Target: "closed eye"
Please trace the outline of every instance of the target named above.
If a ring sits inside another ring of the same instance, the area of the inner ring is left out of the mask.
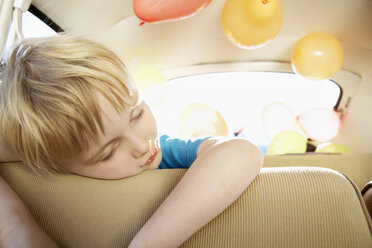
[[[106,162],[104,161],[109,161],[114,155],[116,151],[118,146],[119,146],[119,142],[115,142],[112,149],[110,151],[107,155],[103,155],[105,156],[99,161]]]
[[[136,117],[135,115],[134,119],[133,117],[134,120],[138,120],[142,118],[144,110],[142,108]]]
[[[130,124],[133,125],[136,121],[140,120],[143,116],[144,109],[142,108],[138,113],[138,114],[131,119]]]
[[[101,161],[105,162],[106,161],[110,160],[113,156],[114,155],[114,151],[111,151],[108,155],[101,159]]]

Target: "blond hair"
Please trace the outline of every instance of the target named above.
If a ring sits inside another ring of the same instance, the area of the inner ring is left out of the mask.
[[[61,170],[60,163],[66,159],[88,148],[89,141],[97,139],[98,128],[103,132],[101,112],[97,99],[97,93],[101,93],[112,105],[119,112],[132,104],[132,99],[137,93],[135,86],[130,78],[124,65],[114,53],[100,44],[81,38],[64,34],[53,37],[28,39],[23,41],[14,48],[10,54],[1,73],[0,96],[0,139],[24,162],[33,168],[52,170]]]

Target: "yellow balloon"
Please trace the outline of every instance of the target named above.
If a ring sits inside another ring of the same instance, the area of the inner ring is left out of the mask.
[[[140,91],[144,90],[143,91],[155,86],[162,85],[167,81],[165,79],[160,72],[152,68],[148,68],[144,67],[142,68],[138,68],[137,70],[133,70],[131,74],[137,86]]]
[[[293,49],[291,58],[292,66],[295,72],[307,78],[314,80],[320,80],[329,78],[339,71],[344,61],[344,51],[341,42],[336,37],[324,32],[315,32],[307,35],[298,41]]]
[[[269,155],[289,154],[294,153],[304,153],[306,152],[307,144],[307,138],[302,134],[296,131],[292,130],[285,130],[274,137],[269,146],[266,154]]]
[[[225,121],[219,112],[208,105],[201,103],[195,103],[190,105],[185,109],[180,118],[179,123],[179,135],[183,137],[190,137],[213,136],[228,136],[228,129]]]
[[[284,14],[283,7],[281,0],[227,0],[223,8],[221,20],[222,27],[226,35],[232,42],[240,47],[247,49],[252,49],[260,47],[267,44],[269,42],[278,34],[282,26]]]
[[[319,145],[317,147],[315,151],[317,153],[339,153],[346,154],[353,153],[353,151],[349,148],[346,146],[339,144],[335,144],[330,142],[326,142]]]
[[[142,95],[147,102],[155,109],[161,107],[166,97],[166,80],[160,72],[150,67],[139,67],[132,69],[131,75],[133,79]]]

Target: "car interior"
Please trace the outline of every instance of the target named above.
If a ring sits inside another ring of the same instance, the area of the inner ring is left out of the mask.
[[[256,179],[232,205],[187,240],[181,247],[372,247],[372,116],[372,0],[199,0],[92,0],[88,1],[60,0],[0,0],[0,46],[2,55],[19,40],[31,37],[58,35],[63,32],[82,36],[105,45],[117,54],[127,67],[143,96],[152,108],[157,119],[160,132],[183,137],[196,137],[208,135],[247,138],[264,152],[264,165]],[[71,174],[58,174],[48,175],[36,172],[21,162],[8,162],[0,164],[0,174],[25,203],[38,224],[61,247],[126,247],[137,232],[172,190],[185,173],[186,169],[158,170],[148,171],[127,179],[103,180]],[[308,68],[310,57],[328,57],[325,63],[315,62]],[[32,20],[36,20],[46,27],[45,34],[38,33],[42,27],[32,27]],[[321,48],[313,48],[319,40]]]

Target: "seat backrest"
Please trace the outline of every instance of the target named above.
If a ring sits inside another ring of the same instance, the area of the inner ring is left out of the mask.
[[[293,167],[291,166],[320,167],[329,168],[337,171],[345,175],[349,178],[358,186],[361,191],[367,183],[372,180],[372,154],[320,154],[316,153],[314,154],[304,154],[282,155],[266,155],[265,160],[264,167]]]
[[[245,192],[230,207],[186,241],[182,247],[284,247],[288,248],[301,247],[372,247],[371,220],[357,188],[343,175],[330,169],[310,167],[280,167],[276,168],[263,168],[261,172]],[[62,175],[48,176],[36,175],[28,168],[20,163],[6,163],[0,165],[0,173],[24,201],[39,224],[62,247],[126,247],[132,238],[170,192],[184,174],[186,170],[158,170],[145,172],[137,176],[121,180],[101,180],[72,175]]]

